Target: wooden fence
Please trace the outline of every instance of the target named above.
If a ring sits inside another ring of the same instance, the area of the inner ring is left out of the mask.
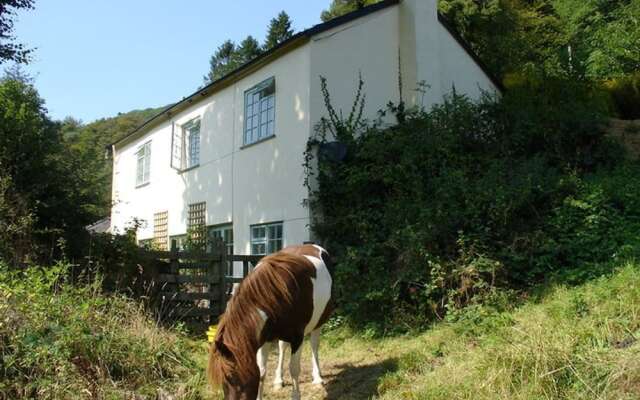
[[[178,251],[175,247],[170,251],[145,251],[147,257],[153,260],[157,270],[156,278],[157,288],[154,301],[158,316],[164,321],[183,321],[191,325],[205,325],[214,322],[224,311],[234,283],[240,282],[255,266],[262,256],[238,255],[227,254],[227,250],[223,243],[214,243],[210,252]],[[237,263],[242,263],[242,277],[227,276],[228,266]]]

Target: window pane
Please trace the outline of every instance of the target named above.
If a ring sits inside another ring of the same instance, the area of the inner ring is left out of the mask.
[[[252,232],[252,240],[255,239],[262,239],[266,238],[266,232],[265,227],[253,227]]]
[[[269,122],[267,126],[267,136],[270,136],[274,134],[274,124],[273,122]]]
[[[275,108],[270,108],[268,111],[268,121],[273,121],[275,116]]]
[[[282,238],[282,234],[283,230],[282,224],[277,224],[276,227],[277,227],[276,232],[276,236],[279,240],[280,239]]]
[[[277,227],[276,225],[272,225],[268,227],[269,237],[269,239],[275,239],[277,236]]]
[[[253,244],[252,247],[252,254],[257,255],[262,255],[266,254],[266,250],[265,245],[264,243],[260,243],[256,244]]]

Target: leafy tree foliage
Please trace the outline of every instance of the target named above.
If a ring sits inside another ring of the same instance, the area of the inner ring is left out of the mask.
[[[273,18],[270,22],[266,39],[263,46],[264,50],[268,50],[274,47],[288,39],[293,35],[292,22],[289,16],[285,11],[281,11],[277,17]]]
[[[293,31],[291,27],[292,21],[286,12],[282,11],[274,18],[270,22],[265,43],[261,46],[256,38],[250,35],[245,38],[239,45],[230,40],[226,40],[216,51],[210,58],[210,68],[208,73],[204,77],[204,83],[208,84],[222,77],[255,58],[264,52],[272,48],[286,40],[293,35]]]
[[[13,19],[17,10],[22,9],[34,9],[34,0],[0,0],[0,64],[6,61],[11,61],[21,63],[27,63],[32,50],[27,48],[22,44],[16,43],[13,34],[14,23]]]
[[[206,76],[204,77],[205,83],[213,82],[237,68],[239,66],[236,55],[237,52],[235,43],[230,40],[226,40],[223,44],[219,46],[215,53],[211,56],[210,63],[210,70]]]
[[[96,192],[89,187],[93,175],[87,175],[80,154],[66,148],[60,129],[60,124],[49,119],[43,101],[31,83],[10,78],[5,78],[0,81],[0,134],[0,165],[2,166],[0,200],[2,221],[0,225],[4,225],[3,239],[8,243],[0,257],[13,262],[28,262],[27,256],[46,259],[60,254],[60,250],[67,250],[69,254],[78,254],[80,243],[76,239],[82,235],[85,226],[96,218],[94,205],[99,203]]]
[[[321,15],[321,19],[325,22],[337,17],[348,13],[372,4],[379,2],[381,0],[333,0],[330,5],[329,9],[322,11]]]

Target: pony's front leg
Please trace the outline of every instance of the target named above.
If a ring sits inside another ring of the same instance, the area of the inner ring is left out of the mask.
[[[260,374],[260,380],[257,398],[257,400],[262,400],[262,394],[264,386],[264,380],[266,373],[268,356],[271,349],[271,343],[266,343],[257,351],[257,362]]]
[[[273,383],[275,390],[283,388],[283,369],[284,357],[287,345],[287,343],[281,340],[277,342],[279,347],[278,357],[278,361],[275,373],[274,383]]]
[[[320,329],[316,329],[310,333],[310,341],[312,353],[312,373],[313,379],[312,384],[319,385],[323,384],[323,380],[321,374],[319,363],[319,357],[318,353],[319,345],[320,333]]]
[[[290,360],[290,372],[292,380],[292,400],[300,400],[299,378],[300,372],[300,361],[302,350],[300,345],[296,346],[292,345],[292,352]],[[294,354],[293,350],[295,347],[296,349]]]

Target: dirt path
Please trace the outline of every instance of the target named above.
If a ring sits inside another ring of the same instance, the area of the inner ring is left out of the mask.
[[[374,348],[364,349],[354,352],[350,351],[337,354],[332,354],[331,350],[326,351],[320,350],[321,367],[325,384],[321,386],[313,385],[311,381],[311,358],[308,344],[305,340],[301,364],[302,370],[300,378],[302,398],[315,400],[324,399],[344,399],[363,400],[372,398],[377,392],[378,379],[386,373],[395,370],[396,364],[395,359],[390,359]],[[276,363],[277,352],[273,351],[269,359],[268,370],[264,397],[268,400],[279,400],[290,399],[291,393],[291,380],[288,370],[288,356],[285,360],[285,372],[284,377],[285,385],[282,389],[275,391],[272,385]]]

